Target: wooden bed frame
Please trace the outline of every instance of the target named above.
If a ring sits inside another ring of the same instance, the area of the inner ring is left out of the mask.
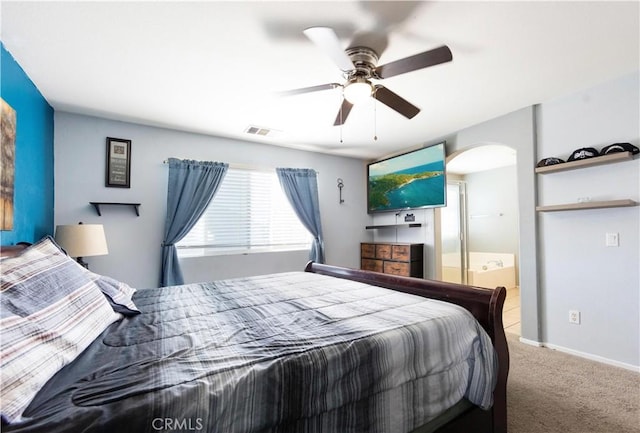
[[[431,280],[396,276],[368,271],[333,266],[308,262],[304,271],[362,282],[424,297],[445,301],[459,305],[470,311],[491,338],[498,357],[499,368],[493,407],[487,411],[473,406],[437,430],[437,433],[507,433],[507,423],[506,390],[509,365],[508,347],[502,321],[502,312],[506,294],[506,288],[489,289]],[[16,255],[30,244],[22,243],[16,246],[0,246],[0,257],[8,257]]]
[[[420,296],[444,301],[460,305],[472,313],[491,338],[498,357],[499,368],[493,407],[488,412],[474,406],[436,431],[440,433],[467,432],[484,433],[507,433],[506,389],[509,366],[509,358],[507,342],[502,323],[502,312],[506,294],[506,288],[488,289],[438,281],[406,277],[402,277],[368,271],[331,266],[309,262],[304,271],[362,282]]]

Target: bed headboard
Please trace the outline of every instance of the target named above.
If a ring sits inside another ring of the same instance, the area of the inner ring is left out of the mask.
[[[3,258],[8,257],[12,257],[17,255],[23,250],[29,246],[31,244],[25,243],[19,243],[16,245],[4,246],[0,246],[0,257]]]

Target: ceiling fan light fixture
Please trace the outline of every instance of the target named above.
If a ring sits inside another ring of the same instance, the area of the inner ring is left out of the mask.
[[[356,79],[345,86],[343,90],[343,94],[344,98],[352,104],[357,104],[365,101],[372,96],[372,88],[371,84],[368,80],[364,79]]]

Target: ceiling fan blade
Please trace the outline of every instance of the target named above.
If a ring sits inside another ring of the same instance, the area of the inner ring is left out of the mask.
[[[354,105],[345,99],[344,98],[340,109],[340,110],[337,115],[334,124],[334,126],[338,126],[343,125],[351,110],[353,106]]]
[[[342,87],[342,85],[337,83],[329,83],[327,84],[319,85],[302,88],[280,91],[276,92],[276,96],[289,96],[307,93],[325,90],[333,89],[338,87]]]
[[[312,27],[304,30],[304,34],[333,60],[336,65],[343,71],[348,71],[354,69],[354,65],[343,49],[339,40],[334,30],[328,27]]]
[[[395,61],[376,67],[374,71],[378,78],[382,79],[428,67],[447,62],[452,61],[452,54],[450,50],[446,45],[441,47]]]
[[[376,85],[373,93],[373,97],[404,116],[410,119],[417,115],[420,111],[420,109],[385,87],[381,85]]]

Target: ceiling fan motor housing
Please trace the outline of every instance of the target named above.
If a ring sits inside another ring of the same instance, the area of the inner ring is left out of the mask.
[[[378,59],[377,53],[373,50],[367,47],[354,47],[346,49],[346,52],[354,66],[353,70],[347,72],[347,78],[350,79],[355,77],[376,78],[373,73],[373,71],[377,65]]]

